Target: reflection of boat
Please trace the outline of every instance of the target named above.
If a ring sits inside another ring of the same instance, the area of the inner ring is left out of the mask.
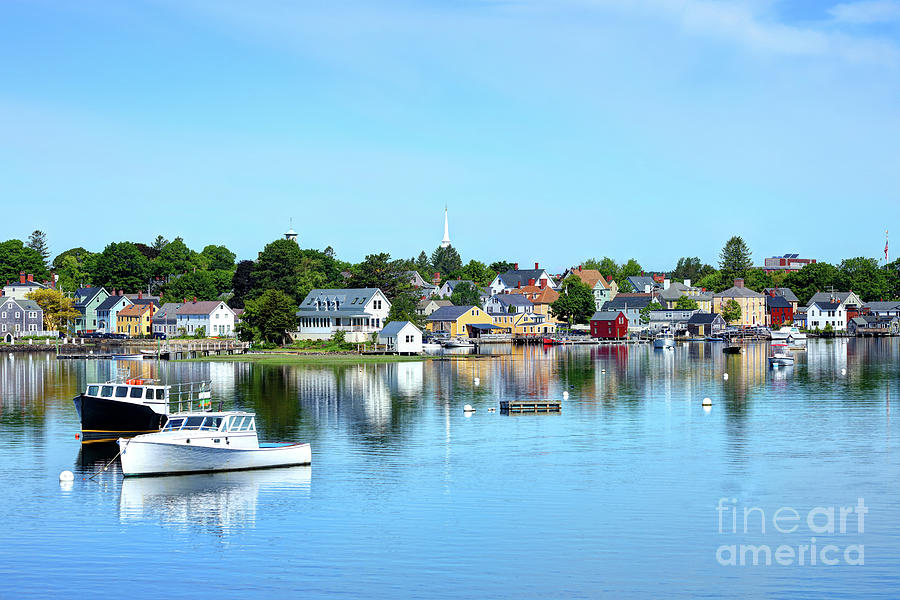
[[[670,333],[660,333],[654,338],[653,343],[653,347],[656,349],[670,348],[674,348],[675,344],[674,335]]]
[[[438,343],[434,342],[423,342],[422,347],[422,351],[426,353],[435,353],[441,350],[442,346]]]
[[[155,519],[167,525],[207,528],[217,532],[254,525],[260,493],[277,492],[278,498],[310,495],[311,466],[263,470],[186,475],[171,477],[126,478],[121,485],[119,512],[121,520]]]
[[[143,354],[113,354],[112,357],[113,360],[143,360],[144,357]]]
[[[445,348],[473,348],[474,344],[466,340],[450,338],[442,342]]]
[[[160,384],[154,380],[136,379],[89,384],[84,392],[73,399],[81,424],[83,441],[114,441],[121,437],[127,437],[159,430],[169,410],[170,402],[179,404],[179,409],[184,409],[183,403],[187,403],[186,409],[190,410],[194,401],[210,403],[209,382],[187,383],[173,386]]]
[[[725,341],[725,338],[721,336],[713,335],[714,336],[709,336],[705,338],[705,341],[712,342],[721,342]]]
[[[122,472],[126,476],[180,474],[268,468],[311,464],[310,444],[259,444],[254,413],[229,411],[224,412],[189,412],[170,415],[162,431],[120,440]]]
[[[547,337],[543,337],[541,342],[545,345],[558,345],[562,343],[561,340],[553,338]]]
[[[771,345],[774,352],[768,357],[769,365],[773,367],[780,366],[780,365],[787,366],[794,364],[794,356],[789,353],[785,344],[772,343]]]
[[[726,354],[741,354],[742,350],[742,345],[735,343],[729,343],[723,347],[723,352]]]

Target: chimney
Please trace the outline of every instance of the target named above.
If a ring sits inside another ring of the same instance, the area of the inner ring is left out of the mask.
[[[540,287],[541,289],[545,289],[547,284],[547,279],[545,278],[541,278],[540,283]]]
[[[684,281],[684,285],[689,288],[691,287],[691,279],[685,279]]]
[[[138,294],[138,298],[141,299],[142,299],[142,290],[139,290]]]
[[[197,296],[193,297],[193,303],[196,303],[197,301],[197,297],[195,297]]]
[[[535,280],[534,278],[530,278],[529,281],[528,285],[532,287],[535,285]]]
[[[612,275],[608,275],[607,278],[607,282],[611,283],[613,280],[613,279]]]
[[[91,288],[91,285],[90,284],[86,284],[85,287],[87,288]]]
[[[665,290],[669,289],[671,283],[669,278],[668,280],[666,277],[663,282],[663,289]]]
[[[33,274],[28,274],[27,278],[28,282],[33,282]]]
[[[535,263],[534,269],[537,270],[539,269],[539,264],[540,263],[536,262]]]
[[[183,298],[183,299],[182,303],[185,304],[186,304],[187,301],[186,298]]]
[[[519,269],[519,263],[515,262],[517,263],[514,263],[514,269],[512,270],[518,271]]]
[[[735,278],[734,281],[734,287],[739,288],[743,288],[744,286],[744,279],[740,278]]]
[[[26,277],[24,272],[20,272],[20,283],[24,284],[26,281]]]
[[[578,270],[581,271],[583,270],[583,265],[579,265]]]

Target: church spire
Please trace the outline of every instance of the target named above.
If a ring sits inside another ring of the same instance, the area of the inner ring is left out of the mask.
[[[449,236],[449,228],[448,221],[447,208],[445,204],[445,214],[444,235],[441,243],[441,247],[444,248],[449,247],[451,244]]]

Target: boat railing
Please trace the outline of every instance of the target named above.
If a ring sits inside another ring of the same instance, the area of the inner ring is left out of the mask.
[[[208,411],[212,410],[213,406],[211,395],[211,381],[196,381],[170,385],[168,394],[169,412],[189,412]]]

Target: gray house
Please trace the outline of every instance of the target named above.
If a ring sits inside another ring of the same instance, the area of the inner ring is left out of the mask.
[[[658,299],[649,295],[627,295],[619,294],[615,298],[604,303],[601,311],[622,311],[628,319],[629,331],[633,331],[645,329],[648,325],[641,323],[640,312],[646,307],[650,306],[651,310],[660,306]]]
[[[391,304],[379,288],[359,288],[357,289],[313,289],[300,305],[296,314],[298,318],[298,329],[291,335],[296,339],[329,339],[338,331],[343,331],[347,342],[361,342],[368,341],[370,335],[381,330],[385,323]]]
[[[154,337],[159,338],[167,338],[177,336],[177,317],[176,313],[183,303],[164,303],[154,315],[152,319],[152,332]]]
[[[650,319],[649,326],[650,330],[655,332],[667,329],[674,332],[687,330],[687,325],[693,315],[700,311],[696,310],[686,310],[662,308],[651,310],[649,314]]]
[[[717,313],[707,313],[697,312],[687,321],[687,328],[690,335],[699,337],[704,336],[717,335],[726,329],[726,324],[722,316]]]
[[[534,313],[534,303],[523,294],[500,294],[486,298],[483,307],[484,311],[490,314],[509,314],[530,313]]]
[[[36,302],[26,299],[22,300],[9,297],[0,297],[0,339],[11,344],[15,339],[30,335],[38,335],[43,333],[43,311]]]

